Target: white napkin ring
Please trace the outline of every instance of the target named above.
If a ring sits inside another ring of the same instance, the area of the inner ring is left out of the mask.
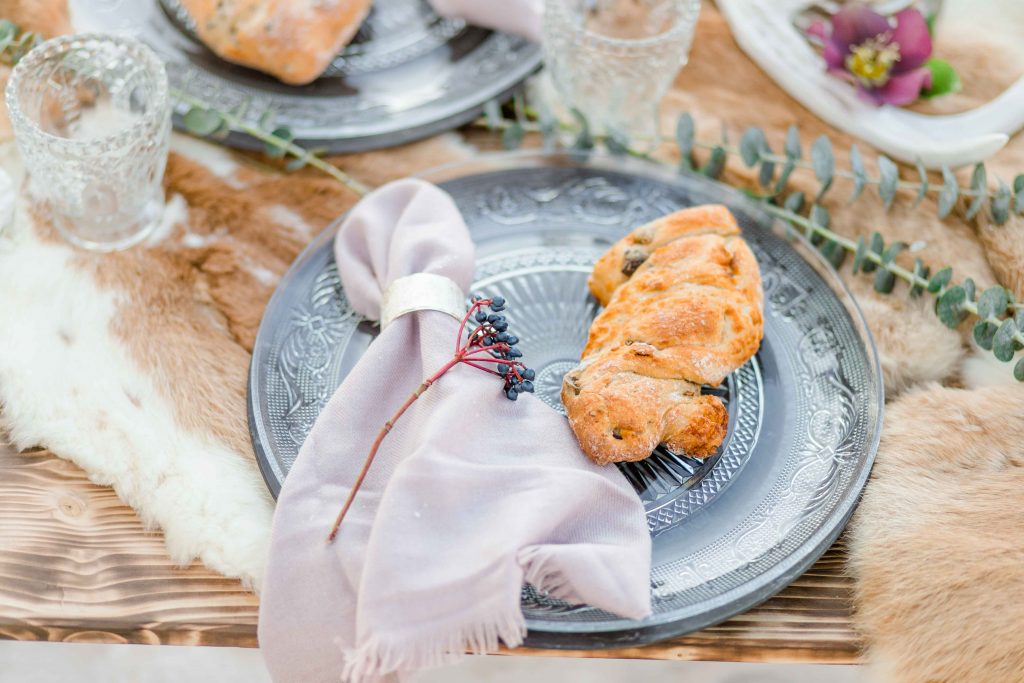
[[[423,310],[433,310],[443,312],[461,321],[466,311],[465,295],[459,286],[451,279],[443,276],[429,273],[416,273],[393,280],[385,291],[382,299],[380,324],[382,329],[402,315]]]

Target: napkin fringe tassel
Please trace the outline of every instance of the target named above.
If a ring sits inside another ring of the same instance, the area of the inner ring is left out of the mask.
[[[347,654],[341,681],[352,683],[375,680],[390,673],[436,667],[452,664],[463,658],[467,652],[481,654],[497,651],[502,643],[511,648],[521,644],[526,634],[526,627],[517,596],[511,608],[483,621],[478,615],[449,627],[432,629],[430,633],[386,638],[375,635]]]

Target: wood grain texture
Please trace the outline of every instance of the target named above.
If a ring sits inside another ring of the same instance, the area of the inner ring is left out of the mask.
[[[147,532],[133,511],[119,501],[112,489],[91,483],[79,468],[44,451],[19,454],[0,444],[0,639],[122,643],[256,646],[257,599],[236,582],[220,576],[197,564],[179,569],[167,558],[159,532]],[[517,650],[513,654],[621,658],[777,662],[849,663],[858,661],[859,641],[849,622],[850,582],[843,574],[845,551],[841,541],[793,585],[757,608],[704,631],[646,647],[600,651],[561,651]]]

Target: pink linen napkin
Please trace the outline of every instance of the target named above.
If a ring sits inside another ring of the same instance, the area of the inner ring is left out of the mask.
[[[467,650],[494,651],[501,641],[513,648],[521,643],[526,629],[519,602],[523,582],[571,603],[587,603],[631,619],[649,615],[650,542],[642,504],[617,468],[595,466],[580,451],[566,419],[528,393],[513,402],[503,396],[501,379],[459,364],[421,395],[388,435],[333,545],[324,541],[381,426],[424,379],[451,359],[460,322],[446,313],[425,310],[403,315],[382,330],[319,416],[283,486],[274,520],[269,564],[261,595],[259,642],[275,682],[402,680],[404,673],[453,660]],[[453,200],[439,188],[417,179],[391,183],[363,199],[344,221],[334,247],[346,297],[362,316],[378,319],[384,290],[397,278],[420,272],[444,275],[466,289],[473,273],[473,244]]]
[[[433,8],[441,16],[463,19],[472,24],[520,36],[537,43],[542,39],[542,21],[544,0],[429,0]]]

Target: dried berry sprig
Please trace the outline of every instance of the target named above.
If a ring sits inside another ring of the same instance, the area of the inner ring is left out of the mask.
[[[533,393],[535,372],[520,360],[523,354],[517,347],[520,339],[508,332],[509,323],[502,313],[506,301],[501,297],[486,298],[475,295],[467,312],[460,323],[452,358],[419,385],[384,425],[374,441],[362,467],[331,529],[327,542],[333,541],[364,480],[383,441],[398,420],[425,391],[456,365],[463,364],[503,378],[503,395],[515,401],[521,393]],[[465,333],[472,322],[472,329]]]

